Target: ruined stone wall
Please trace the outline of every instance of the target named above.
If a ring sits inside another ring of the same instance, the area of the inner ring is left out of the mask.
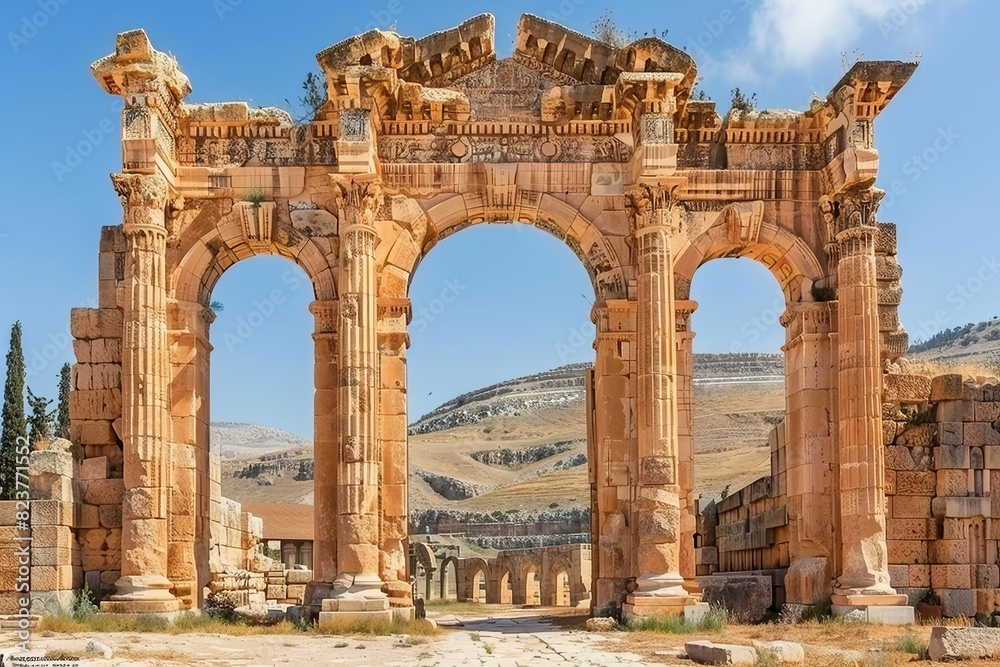
[[[119,289],[124,278],[126,241],[121,226],[102,228],[99,259],[99,289],[98,308],[75,308],[71,314],[71,330],[76,363],[73,368],[73,390],[70,395],[71,440],[84,448],[86,458],[107,457],[110,468],[120,476],[122,470],[121,419],[122,415],[121,378],[123,315],[119,298]]]
[[[306,585],[314,579],[312,570],[293,569],[289,570],[281,569],[278,563],[278,567],[264,572],[257,572],[230,568],[225,572],[215,574],[213,579],[209,584],[209,589],[212,593],[232,600],[239,606],[262,605],[267,603],[301,605],[303,601]]]
[[[947,375],[930,378],[907,375],[887,376],[885,414],[883,422],[886,459],[886,490],[888,506],[887,537],[889,568],[893,587],[909,596],[911,603],[920,602],[931,588],[939,598],[946,616],[994,614],[1000,602],[1000,553],[1000,387],[995,378],[980,383],[963,381],[962,375]]]
[[[884,376],[883,438],[885,462],[887,554],[891,585],[913,604],[934,599],[927,594],[933,590],[947,617],[989,615],[1000,611],[1000,384],[993,378],[965,381],[961,375],[926,376],[891,373]],[[788,566],[784,477],[784,447],[781,426],[771,436],[772,474],[701,509],[696,555],[698,576],[738,572],[780,571]],[[783,585],[775,575],[775,592]]]
[[[790,565],[786,487],[786,453],[785,426],[782,422],[769,435],[772,474],[757,480],[746,487],[730,493],[723,499],[709,503],[704,509],[700,509],[695,553],[697,574],[703,576],[721,572],[741,572],[785,569]]]

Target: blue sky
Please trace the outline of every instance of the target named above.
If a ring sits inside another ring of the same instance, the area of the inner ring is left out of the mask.
[[[115,33],[144,26],[156,48],[175,54],[195,89],[188,102],[242,100],[263,106],[296,101],[305,74],[316,69],[314,53],[356,32],[397,22],[400,33],[421,36],[488,10],[497,16],[497,51],[508,56],[520,13],[532,12],[585,32],[612,3],[578,0],[491,3],[406,0],[346,3],[245,0],[211,0],[129,3],[106,0],[7,0],[0,9],[0,56],[7,94],[0,110],[4,128],[4,214],[0,220],[0,332],[4,352],[10,324],[22,319],[31,385],[38,393],[53,395],[59,366],[73,357],[67,333],[69,308],[93,303],[97,289],[97,249],[100,226],[118,224],[122,213],[107,176],[120,168],[119,101],[103,93],[88,72],[89,63],[113,50]],[[876,141],[883,160],[880,187],[897,190],[884,201],[880,218],[897,223],[905,293],[900,315],[912,338],[925,338],[938,328],[1000,316],[1000,255],[995,208],[1000,140],[987,123],[1000,102],[995,73],[1000,63],[994,41],[1000,5],[982,0],[665,0],[613,3],[618,24],[641,33],[669,29],[667,40],[690,51],[699,63],[703,88],[725,112],[732,87],[755,93],[760,107],[805,109],[812,94],[825,95],[844,72],[844,58],[909,59],[920,53],[921,68],[876,124]],[[531,228],[508,225],[468,229],[438,245],[418,270],[411,290],[416,314],[410,352],[411,416],[415,417],[455,394],[513,376],[592,358],[588,311],[594,294],[576,257],[557,241]],[[226,305],[213,330],[213,419],[261,422],[311,435],[312,321],[305,307],[312,298],[297,267],[280,259],[261,258],[237,265],[221,279],[214,296]],[[706,264],[695,277],[694,298],[702,304],[695,320],[697,351],[779,351],[784,332],[774,322],[776,283],[753,262],[730,260]],[[267,303],[272,290],[297,283],[280,303]]]

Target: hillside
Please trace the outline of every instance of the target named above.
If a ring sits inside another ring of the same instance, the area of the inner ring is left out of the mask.
[[[248,456],[259,456],[298,448],[311,447],[311,442],[292,433],[268,426],[225,422],[215,422],[210,425],[210,436],[212,444],[221,448],[223,458],[232,458]]]
[[[916,360],[928,363],[943,371],[950,368],[960,372],[967,371],[974,375],[976,371],[1000,374],[1000,318],[995,318],[987,322],[973,323],[945,330],[923,341],[916,341],[909,350],[909,356]]]
[[[448,510],[456,512],[532,511],[588,506],[589,498],[586,458],[585,365],[577,364],[507,381],[458,396],[416,420],[410,427],[410,500],[412,510]],[[696,475],[698,490],[715,496],[727,486],[737,488],[766,473],[768,463],[767,434],[781,418],[784,408],[782,355],[745,354],[741,355],[695,355],[695,423]],[[239,456],[224,465],[224,493],[229,497],[250,502],[312,502],[311,453],[296,442],[281,454]],[[246,427],[246,434],[256,434],[254,427]],[[230,435],[239,431],[228,424]]]

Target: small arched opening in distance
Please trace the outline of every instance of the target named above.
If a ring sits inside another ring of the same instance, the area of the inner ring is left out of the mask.
[[[512,604],[512,591],[513,593],[511,571],[508,565],[501,566],[500,574],[497,579],[497,604]]]
[[[551,574],[552,598],[550,603],[554,606],[571,606],[571,591],[569,573],[565,565],[560,562],[553,566]]]
[[[486,601],[487,587],[486,577],[483,568],[476,568],[469,579],[469,600],[474,603],[483,603]]]
[[[541,603],[541,589],[539,577],[539,569],[536,563],[530,563],[524,568],[522,582],[524,589],[524,604],[527,606],[539,606]]]
[[[449,558],[442,561],[439,570],[439,598],[442,600],[453,600],[457,599],[458,582],[457,563],[454,558]]]

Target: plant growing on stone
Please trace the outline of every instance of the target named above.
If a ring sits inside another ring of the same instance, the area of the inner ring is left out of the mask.
[[[84,622],[96,615],[99,611],[95,595],[86,584],[83,589],[75,591],[70,614],[76,622]]]
[[[265,201],[265,196],[262,190],[258,188],[250,189],[245,196],[245,201],[250,202],[254,208],[259,208],[261,202]]]
[[[738,111],[744,114],[748,114],[753,113],[756,109],[757,98],[755,93],[748,96],[738,87],[732,90],[731,99],[731,111]]]
[[[0,431],[0,500],[14,500],[16,496],[16,454],[19,438],[27,438],[27,424],[25,412],[25,379],[26,367],[22,347],[22,331],[20,322],[16,322],[12,327],[9,352],[6,359],[6,380],[4,390],[4,399],[2,411],[2,431]]]
[[[318,112],[327,103],[327,96],[321,77],[313,72],[309,72],[303,82],[302,87],[305,93],[298,98],[300,103],[305,109],[305,113],[302,118],[296,119],[297,123],[309,122],[314,119]]]

